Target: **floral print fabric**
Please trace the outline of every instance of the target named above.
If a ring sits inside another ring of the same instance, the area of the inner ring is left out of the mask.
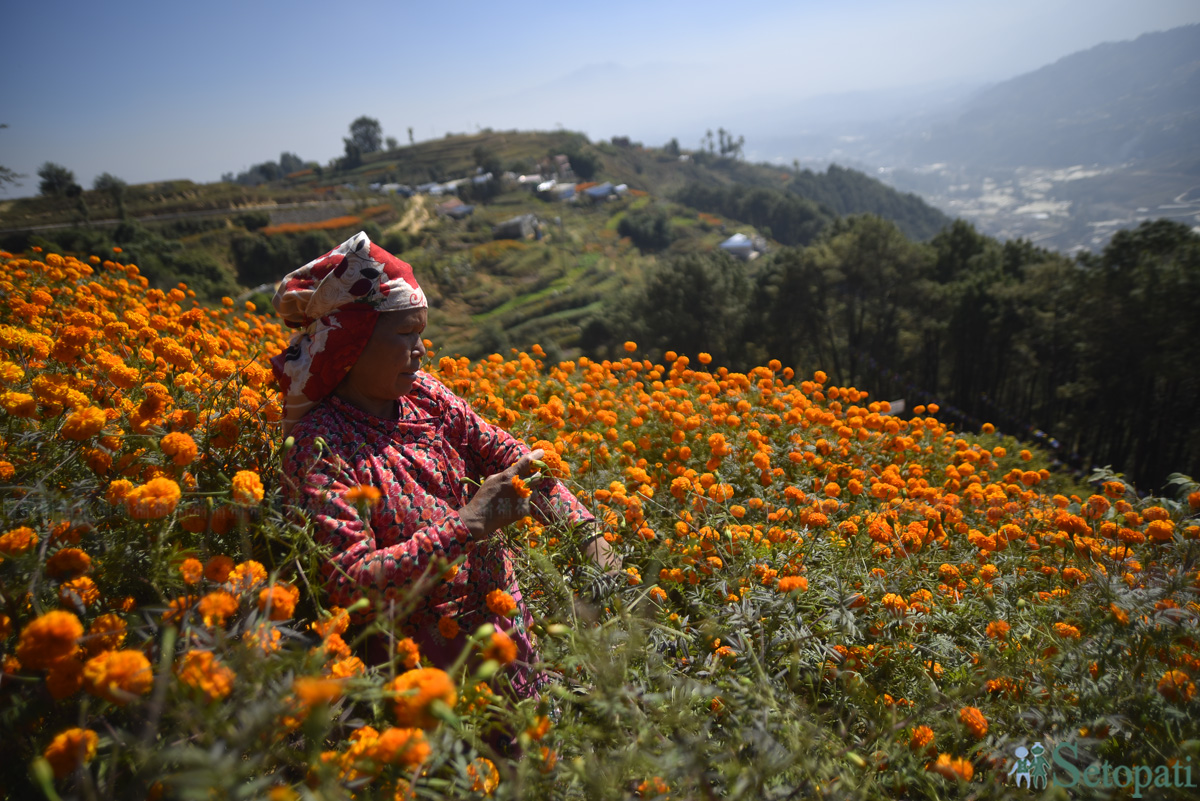
[[[436,662],[451,661],[471,631],[487,621],[511,632],[519,651],[511,679],[518,694],[531,694],[541,678],[529,675],[529,664],[537,659],[528,627],[531,619],[516,582],[511,555],[495,534],[475,543],[457,510],[467,504],[475,488],[461,479],[479,481],[506,468],[531,448],[478,416],[468,404],[427,373],[418,372],[412,392],[398,400],[400,420],[386,420],[369,415],[332,394],[305,416],[294,429],[294,446],[285,456],[283,468],[285,498],[306,510],[317,528],[317,540],[333,549],[323,573],[332,603],[346,607],[361,597],[401,601],[409,587],[437,560],[466,559],[422,597],[406,621],[406,633],[416,638],[424,654]],[[595,518],[561,483],[548,478],[536,486],[531,500],[534,516],[545,524],[562,519],[578,524]],[[505,589],[517,601],[517,614],[511,621],[489,612],[485,596],[494,589]],[[344,494],[358,484],[379,488],[383,498],[364,514]],[[442,617],[453,617],[462,631],[449,641],[437,629]]]

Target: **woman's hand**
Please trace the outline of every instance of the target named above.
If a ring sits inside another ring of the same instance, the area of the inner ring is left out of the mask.
[[[545,453],[539,448],[522,457],[503,471],[487,477],[469,503],[459,510],[460,518],[471,531],[474,538],[479,539],[504,526],[522,519],[531,513],[530,496],[521,497],[511,483],[513,476],[519,476],[524,479],[535,473],[532,461],[540,459]]]

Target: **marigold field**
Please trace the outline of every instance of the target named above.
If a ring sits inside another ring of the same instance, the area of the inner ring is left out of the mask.
[[[934,405],[900,417],[861,389],[832,386],[821,372],[804,381],[776,361],[736,374],[698,354],[640,359],[635,342],[621,361],[544,363],[541,348],[476,362],[434,355],[428,369],[486,417],[547,451],[547,463],[596,514],[624,565],[619,576],[602,576],[580,553],[577,533],[527,520],[500,533],[521,549],[518,568],[551,684],[536,701],[509,702],[503,665],[516,650],[502,630],[472,632],[474,654],[446,673],[430,666],[413,642],[395,635],[390,663],[364,666],[363,637],[391,633],[363,600],[350,610],[324,608],[317,582],[322,555],[306,522],[278,503],[279,401],[267,360],[284,346],[288,332],[251,308],[202,309],[185,288],[157,291],[118,253],[84,259],[37,253],[0,255],[0,718],[5,746],[0,785],[9,798],[147,799],[638,798],[1029,798],[1005,778],[1018,745],[1074,743],[1080,765],[1198,765],[1197,624],[1200,487],[1179,475],[1165,497],[1143,498],[1111,473],[1081,487],[1039,466],[1041,457],[992,431],[961,435],[937,420]],[[519,752],[497,747],[506,731],[518,734]],[[1191,789],[1161,788],[1152,797],[1190,797]],[[378,490],[359,487],[354,502],[373,504]],[[422,579],[426,588],[453,565]]]

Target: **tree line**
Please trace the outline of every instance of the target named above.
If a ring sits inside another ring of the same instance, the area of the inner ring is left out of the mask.
[[[1200,473],[1200,290],[1200,237],[1184,225],[1162,219],[1117,234],[1103,252],[1072,258],[1019,241],[999,242],[959,220],[925,243],[911,241],[893,222],[867,215],[837,219],[806,246],[783,248],[750,266],[720,253],[663,257],[636,285],[606,302],[604,312],[585,331],[585,344],[596,357],[619,353],[619,342],[632,338],[651,351],[710,352],[718,363],[742,370],[776,357],[802,374],[821,368],[839,385],[869,389],[875,399],[906,398],[910,405],[935,401],[943,406],[941,415],[968,429],[990,421],[1007,434],[1040,441],[1065,463],[1080,470],[1110,464],[1147,489],[1160,488],[1171,472]]]

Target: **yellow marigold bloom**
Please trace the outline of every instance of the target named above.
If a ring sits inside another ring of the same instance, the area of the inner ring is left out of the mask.
[[[237,471],[232,481],[232,494],[234,502],[245,505],[254,505],[260,503],[264,496],[264,489],[260,477],[256,472],[248,470]]]
[[[57,580],[83,575],[89,571],[91,564],[91,558],[87,553],[77,548],[62,548],[49,558],[46,562],[46,574]]]
[[[11,416],[23,418],[31,418],[37,415],[37,401],[33,396],[25,393],[9,391],[0,394],[0,406]]]
[[[227,618],[233,615],[238,611],[239,603],[237,597],[224,590],[218,590],[204,596],[199,602],[197,608],[203,619],[205,626],[220,626],[224,624]]]
[[[952,758],[949,754],[941,753],[935,762],[929,764],[925,769],[939,774],[948,779],[953,780],[959,779],[966,782],[971,780],[973,776],[973,767],[968,760],[960,758]]]
[[[150,691],[154,678],[150,662],[140,650],[127,649],[118,651],[108,651],[90,659],[84,666],[83,677],[84,688],[89,693],[119,705],[125,704],[131,695],[145,695]]]
[[[929,726],[921,725],[912,729],[909,744],[910,748],[915,751],[923,751],[932,744],[935,736],[933,731]]]
[[[81,576],[60,584],[58,593],[61,602],[65,605],[74,605],[89,606],[97,602],[100,598],[100,593],[93,580],[86,576]]]
[[[345,491],[343,496],[347,503],[356,505],[363,504],[369,507],[375,505],[382,497],[382,492],[378,489],[369,485],[360,484],[349,488]]]
[[[494,763],[488,759],[479,756],[468,765],[467,772],[472,781],[472,791],[479,792],[489,795],[495,790],[499,783],[499,773]],[[626,342],[626,350],[633,350],[628,346],[634,343]]]
[[[12,479],[15,474],[15,467],[10,461],[0,461],[0,481],[7,481]]]
[[[512,595],[501,589],[494,589],[487,594],[486,601],[487,605],[490,611],[498,616],[509,617],[516,613],[517,609],[516,602]]]
[[[267,571],[262,564],[254,560],[248,560],[237,565],[229,572],[227,582],[233,592],[250,592],[261,584],[265,583],[268,577]]]
[[[483,650],[483,658],[488,659],[494,659],[502,665],[508,665],[517,658],[517,645],[507,633],[497,630],[492,633],[488,646]]]
[[[907,602],[899,595],[892,593],[886,593],[881,600],[881,605],[895,615],[901,616],[907,613],[909,606]]]
[[[275,584],[260,591],[258,602],[259,611],[264,614],[268,614],[270,620],[277,621],[286,620],[292,617],[296,605],[299,599],[299,589],[293,585],[281,584]]]
[[[435,701],[440,701],[452,709],[457,699],[457,695],[451,678],[445,671],[435,668],[420,668],[403,673],[384,688],[394,694],[394,710],[397,721],[401,726],[411,726],[427,729],[437,726],[437,720],[432,713],[431,706]]]
[[[11,530],[0,536],[0,555],[7,556],[15,556],[26,552],[36,547],[40,537],[31,528],[23,526]]]
[[[44,750],[43,755],[50,765],[56,778],[61,779],[68,777],[79,767],[92,761],[96,755],[99,736],[93,731],[76,727],[67,729],[59,733]]]
[[[961,709],[959,715],[960,720],[966,727],[971,734],[977,739],[981,739],[987,734],[988,728],[988,723],[985,717],[979,709],[971,706],[966,706]]]
[[[1181,704],[1186,703],[1192,699],[1195,694],[1195,685],[1187,674],[1180,670],[1169,670],[1163,674],[1157,685],[1157,690],[1163,697],[1169,701]]]
[[[190,435],[180,432],[172,432],[165,435],[160,441],[160,447],[163,453],[170,458],[175,465],[181,467],[189,465],[197,458],[198,450],[196,443]]]
[[[807,591],[808,587],[808,582],[806,577],[800,576],[788,576],[779,579],[777,586],[778,591],[785,594],[796,590],[803,591]]]
[[[56,661],[73,655],[78,649],[77,641],[84,633],[83,627],[77,616],[70,612],[58,610],[47,613],[30,622],[21,633],[15,656],[24,668],[35,669],[49,668]]]
[[[64,438],[76,441],[87,439],[99,433],[107,422],[107,418],[104,410],[94,406],[89,406],[83,409],[78,410],[69,415],[64,423],[60,432]]]
[[[135,487],[128,479],[118,479],[110,483],[105,496],[107,502],[113,505],[121,503]]]
[[[148,520],[164,518],[173,513],[181,498],[180,486],[173,480],[163,477],[159,477],[133,489],[122,499],[129,514],[136,519]]]
[[[188,651],[182,658],[176,672],[182,682],[203,693],[210,702],[225,698],[231,693],[236,676],[234,672],[215,658],[211,651]]]
[[[330,667],[330,674],[332,678],[341,679],[364,674],[366,670],[365,664],[357,656],[348,656],[333,663]]]

